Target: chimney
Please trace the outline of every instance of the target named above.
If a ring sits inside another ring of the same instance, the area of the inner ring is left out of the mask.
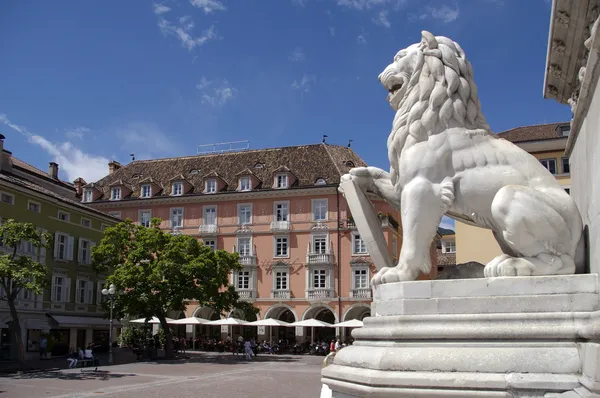
[[[73,182],[77,197],[81,197],[83,192],[83,186],[87,184],[85,180],[83,178],[79,177]]]
[[[49,169],[48,173],[52,179],[58,179],[58,170],[59,166],[57,163],[53,162],[49,162]]]
[[[115,171],[121,168],[121,164],[119,162],[115,161],[112,161],[108,163],[109,169],[109,175],[113,174]]]

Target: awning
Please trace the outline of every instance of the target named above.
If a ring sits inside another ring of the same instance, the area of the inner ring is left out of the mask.
[[[37,329],[46,331],[51,329],[51,327],[49,323],[47,318],[42,319],[36,318],[30,318],[25,320],[25,323],[26,329]]]
[[[92,328],[101,326],[107,328],[109,327],[109,320],[104,318],[98,317],[71,316],[53,315],[49,315],[58,325],[60,327],[67,327],[78,328],[87,327]],[[121,323],[117,320],[113,320],[113,327],[121,327]]]

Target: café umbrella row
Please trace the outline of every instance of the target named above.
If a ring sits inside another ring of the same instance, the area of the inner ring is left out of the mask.
[[[272,340],[272,327],[310,327],[312,332],[315,327],[321,327],[338,328],[340,327],[355,328],[363,327],[363,321],[355,319],[333,324],[315,319],[308,319],[291,323],[285,322],[277,319],[269,318],[250,322],[231,317],[215,320],[209,320],[197,317],[191,317],[175,320],[170,318],[166,318],[167,323],[173,325],[197,325],[220,326],[266,326],[270,328],[270,336]],[[153,317],[149,319],[144,318],[132,320],[129,323],[148,324],[161,324],[157,317]],[[311,343],[314,335],[311,331]],[[195,334],[195,328],[193,328],[194,334]]]

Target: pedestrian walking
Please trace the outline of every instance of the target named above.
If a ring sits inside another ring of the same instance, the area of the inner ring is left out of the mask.
[[[42,336],[40,340],[39,346],[40,348],[40,359],[47,359],[47,338],[44,336]]]
[[[246,340],[244,344],[245,350],[245,355],[246,359],[252,361],[252,356],[253,352],[252,351],[251,342],[248,340]]]

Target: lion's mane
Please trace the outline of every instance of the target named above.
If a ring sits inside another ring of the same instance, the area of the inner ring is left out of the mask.
[[[396,181],[399,156],[408,136],[412,136],[417,142],[426,140],[429,136],[437,134],[451,127],[464,127],[472,134],[489,134],[489,127],[482,112],[476,85],[474,81],[472,66],[459,44],[444,36],[437,36],[432,46],[425,39],[417,48],[417,64],[409,80],[409,85],[394,119],[392,131],[388,139],[388,149],[391,165],[392,180]],[[395,58],[405,55],[407,50],[401,50]]]

